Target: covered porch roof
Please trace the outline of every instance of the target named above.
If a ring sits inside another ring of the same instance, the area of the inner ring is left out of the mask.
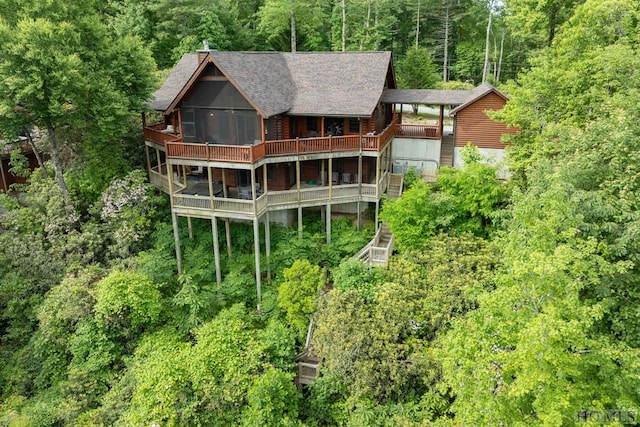
[[[386,89],[381,100],[382,103],[393,104],[420,104],[427,105],[456,106],[461,105],[467,102],[472,91],[470,90],[447,90],[425,89]]]

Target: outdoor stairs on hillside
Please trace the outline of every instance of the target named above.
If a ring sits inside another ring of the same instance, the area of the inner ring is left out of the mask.
[[[359,259],[371,265],[382,266],[386,266],[393,251],[394,243],[394,237],[388,228],[386,224],[381,224],[373,239],[368,244],[363,247],[361,251],[356,254],[354,258]]]
[[[354,258],[359,259],[371,265],[387,265],[393,250],[394,244],[394,237],[388,228],[386,224],[382,223],[379,227],[374,237]],[[314,352],[311,346],[312,337],[315,326],[312,319],[309,325],[304,349],[297,356],[295,360],[297,368],[295,383],[300,387],[311,384],[319,374],[319,368],[321,360]],[[402,182],[400,182],[400,190],[402,187]]]
[[[389,174],[389,182],[387,190],[387,196],[391,199],[396,199],[400,197],[402,193],[403,189],[403,174]]]
[[[453,167],[454,143],[454,139],[453,135],[443,135],[441,142],[440,161],[440,166]]]
[[[319,366],[321,361],[313,352],[311,348],[311,341],[314,328],[313,319],[309,325],[305,346],[303,350],[296,358],[297,371],[295,379],[295,383],[300,387],[304,385],[307,385],[312,383],[318,375]]]

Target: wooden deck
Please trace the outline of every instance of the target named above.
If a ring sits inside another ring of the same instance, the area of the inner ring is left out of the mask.
[[[247,200],[230,198],[212,197],[207,194],[185,194],[178,191],[172,194],[172,205],[175,212],[186,215],[208,218],[214,213],[219,216],[235,216],[239,215],[246,217],[260,216],[267,210],[273,211],[301,207],[310,207],[336,203],[348,203],[362,201],[375,202],[384,189],[384,180],[380,180],[377,188],[376,184],[358,184],[338,185],[330,187],[326,186],[320,186],[309,188],[293,189],[281,191],[269,191],[261,195],[255,200]],[[168,188],[168,182],[162,182],[163,188]],[[151,182],[158,178],[155,174]]]
[[[254,145],[230,145],[199,143],[186,143],[182,141],[180,136],[161,132],[162,125],[147,126],[144,130],[145,139],[165,147],[167,158],[244,163],[253,163],[267,157],[278,157],[296,155],[324,153],[355,152],[361,150],[367,152],[379,152],[393,137],[396,130],[396,124],[394,120],[381,134],[373,135],[351,135],[319,137],[264,141]]]

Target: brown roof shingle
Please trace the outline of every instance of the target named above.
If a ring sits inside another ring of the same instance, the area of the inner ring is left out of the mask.
[[[382,103],[405,104],[443,105],[459,105],[465,103],[469,97],[471,90],[447,90],[425,89],[387,89],[382,99]]]
[[[215,63],[261,113],[267,117],[286,112],[296,115],[370,117],[380,100],[391,65],[391,52],[355,52],[293,53],[271,52],[225,52],[211,51],[210,55]],[[197,54],[187,54],[180,60],[163,85],[154,95],[154,100],[149,104],[151,108],[162,111],[166,110],[180,93],[198,67]]]

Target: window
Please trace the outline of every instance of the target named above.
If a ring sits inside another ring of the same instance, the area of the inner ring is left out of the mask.
[[[317,132],[318,130],[318,119],[315,117],[308,117],[307,120],[307,131],[310,132]]]
[[[184,142],[192,142],[196,140],[195,112],[193,108],[181,108],[182,131]]]
[[[349,133],[359,133],[360,131],[360,120],[357,118],[349,118],[348,129],[349,129]]]

